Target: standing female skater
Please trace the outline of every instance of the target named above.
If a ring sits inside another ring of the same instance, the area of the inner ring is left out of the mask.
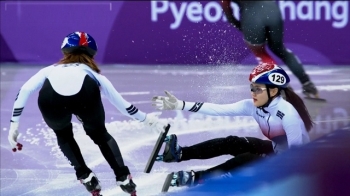
[[[89,192],[94,196],[98,196],[101,190],[98,179],[92,171],[87,166],[82,156],[80,149],[73,136],[71,120],[73,113],[80,120],[87,134],[94,142],[100,148],[101,152],[114,172],[117,182],[124,191],[132,195],[136,195],[135,185],[132,180],[129,169],[124,163],[120,150],[115,140],[107,131],[105,124],[105,114],[103,105],[101,99],[101,93],[106,96],[109,100],[119,111],[125,115],[143,122],[152,128],[161,130],[162,126],[157,117],[153,115],[147,115],[125,100],[115,89],[110,81],[104,76],[100,74],[100,70],[93,58],[97,51],[97,46],[93,37],[86,33],[82,32],[74,32],[65,37],[61,47],[64,56],[58,63],[42,69],[28,80],[21,88],[14,103],[14,106],[8,138],[14,152],[22,149],[22,144],[17,142],[19,121],[22,112],[28,98],[34,91],[40,89],[38,100],[38,105],[45,121],[49,127],[53,130],[57,137],[58,144],[62,152],[68,159],[75,170],[77,179],[81,181]]]
[[[164,162],[179,162],[194,159],[207,159],[228,154],[235,157],[224,163],[204,171],[191,172],[181,171],[177,172],[177,181],[172,186],[194,185],[199,183],[203,179],[213,175],[222,174],[230,171],[245,164],[270,154],[280,153],[293,146],[297,146],[309,142],[309,136],[307,132],[312,128],[313,123],[307,110],[301,98],[287,87],[290,80],[288,76],[284,70],[276,65],[272,64],[263,63],[254,68],[249,77],[252,99],[247,99],[231,104],[217,104],[198,102],[191,102],[178,100],[175,96],[166,91],[166,97],[161,96],[157,96],[152,99],[154,106],[160,110],[183,110],[216,116],[252,116],[259,125],[262,132],[269,140],[263,140],[256,138],[231,136],[209,140],[189,147],[182,147],[177,144],[177,139],[176,135],[170,135],[164,152],[162,156]],[[287,96],[285,101],[281,96],[282,91]]]
[[[285,63],[302,84],[303,92],[308,97],[312,94],[315,98],[319,98],[318,92],[315,86],[311,81],[309,77],[306,73],[301,63],[293,53],[284,46],[283,39],[284,28],[282,16],[279,8],[274,1],[255,1],[233,0],[222,0],[221,2],[225,14],[229,22],[235,27],[242,32],[244,36],[244,40],[259,62],[272,63],[276,63],[267,52],[265,48],[266,42],[271,51]],[[233,11],[230,5],[230,1],[236,2],[240,9],[240,22],[233,15]]]

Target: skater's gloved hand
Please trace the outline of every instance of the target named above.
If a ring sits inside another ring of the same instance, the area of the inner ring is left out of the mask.
[[[165,91],[166,97],[164,96],[156,96],[152,98],[152,106],[159,110],[182,110],[184,105],[184,102],[180,100],[179,100],[173,95],[167,91]]]
[[[163,131],[166,126],[165,123],[161,122],[160,118],[159,120],[159,114],[160,116],[161,112],[152,112],[154,113],[150,113],[146,114],[146,117],[144,121],[142,121],[145,125],[150,127],[152,131],[158,134],[162,131]]]
[[[10,127],[8,138],[10,144],[13,152],[16,152],[18,148],[19,151],[22,150],[23,145],[17,142],[18,135],[19,135],[18,131],[19,123],[17,122],[11,122]]]

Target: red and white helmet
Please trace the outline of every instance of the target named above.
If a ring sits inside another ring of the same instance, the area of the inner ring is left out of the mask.
[[[290,79],[286,72],[280,67],[275,64],[269,63],[260,63],[259,65],[254,68],[250,74],[249,79],[250,83],[251,82],[262,84],[275,86],[283,88],[287,87],[290,81]]]

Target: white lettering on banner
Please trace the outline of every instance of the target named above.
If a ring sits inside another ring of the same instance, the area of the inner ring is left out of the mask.
[[[298,20],[309,21],[318,21],[323,20],[328,21],[332,20],[332,28],[343,28],[348,25],[349,15],[349,1],[298,1],[300,2],[279,0],[278,4],[284,19],[288,19],[292,21]],[[228,21],[223,13],[220,3],[216,1],[211,1],[204,3],[193,1],[188,2],[184,1],[180,3],[165,1],[151,1],[151,18],[152,22],[158,22],[160,15],[170,11],[175,20],[170,25],[170,29],[174,30],[180,27],[183,20],[186,18],[191,22],[196,23],[200,22],[204,20],[208,22],[213,23],[220,21],[221,18],[224,22]],[[231,2],[231,6],[235,18],[239,19],[239,8],[237,4]]]
[[[186,9],[187,4],[188,3],[185,2],[181,3],[180,10],[177,10],[176,4],[174,3],[170,3],[170,7],[172,12],[175,19],[175,22],[171,24],[170,28],[173,29],[175,29],[179,27],[181,23]]]
[[[216,2],[208,2],[204,8],[204,16],[209,22],[213,23],[217,22],[221,17],[222,19],[223,11],[221,5]],[[210,12],[212,8],[213,9],[215,10],[213,17]]]
[[[212,1],[207,3],[203,6],[200,2],[195,1],[189,2],[191,3],[183,2],[180,4],[180,8],[177,7],[175,2],[163,1],[151,1],[151,19],[154,23],[158,21],[158,15],[165,13],[169,10],[169,6],[172,14],[175,20],[174,22],[170,24],[170,29],[177,29],[181,24],[183,20],[185,13],[188,20],[195,23],[203,21],[203,15],[205,20],[209,22],[214,23],[221,19],[226,22],[227,20],[223,13],[221,5],[217,2]],[[239,8],[237,4],[231,2],[231,6],[234,11],[234,15],[238,20],[239,16]]]
[[[203,18],[201,14],[202,14],[203,10],[203,9],[202,5],[198,2],[193,2],[189,3],[189,4],[187,8],[186,15],[189,20],[189,21],[194,22],[198,22],[202,21]]]
[[[151,20],[155,22],[158,21],[158,14],[164,13],[168,10],[169,4],[169,2],[167,1],[151,1]],[[163,5],[160,7],[157,6],[159,3]]]
[[[300,20],[312,20],[313,18],[313,11],[312,6],[313,2],[311,1],[302,1],[304,2],[300,2],[297,8],[297,12]],[[306,8],[306,13],[303,12],[303,8]]]
[[[322,12],[324,15],[324,19],[328,21],[328,20],[335,19],[332,23],[333,28],[344,28],[348,24],[349,14],[349,1],[332,1],[333,3],[332,5],[330,1],[302,1],[298,2],[290,1],[279,1],[279,5],[282,15],[284,19],[288,16],[291,21],[298,19],[303,20],[321,20]],[[286,15],[286,10],[289,10],[289,15]]]
[[[348,22],[349,16],[349,2],[347,1],[335,1],[332,8],[332,16],[337,20],[341,20],[338,22],[333,22],[333,27],[338,28],[342,28],[346,26]],[[340,8],[342,9],[342,13],[338,13],[338,9]]]

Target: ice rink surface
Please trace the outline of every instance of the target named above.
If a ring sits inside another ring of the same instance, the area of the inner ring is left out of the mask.
[[[1,175],[1,196],[40,196],[55,195],[80,196],[89,194],[76,178],[74,171],[58,148],[53,131],[48,128],[42,118],[37,105],[38,92],[34,93],[29,99],[21,117],[20,126],[20,136],[19,140],[24,146],[21,152],[12,153],[7,140],[10,119],[14,100],[21,85],[43,66],[16,65],[4,64],[0,66],[1,72]],[[164,90],[170,91],[178,98],[183,100],[219,103],[230,103],[250,97],[248,76],[253,66],[172,66],[110,65],[101,67],[103,73],[113,84],[123,97],[144,112],[155,112],[151,105],[151,97],[155,95],[163,95]],[[106,126],[111,135],[115,138],[122,152],[125,163],[130,169],[137,185],[137,192],[139,196],[159,195],[164,180],[168,172],[183,170],[197,170],[212,167],[227,160],[231,156],[223,156],[207,160],[194,160],[178,163],[160,163],[156,162],[150,174],[145,174],[143,171],[158,135],[152,132],[142,124],[122,115],[107,99],[103,99],[106,113]],[[304,100],[316,124],[310,134],[311,138],[315,139],[350,123],[350,66],[305,66],[307,72],[319,90],[321,97],[327,99],[327,103],[308,100]],[[264,138],[254,120],[249,117],[214,117],[182,111],[165,111],[159,116],[172,125],[170,132],[178,135],[180,145],[191,145],[205,140],[232,135]],[[114,174],[102,156],[98,148],[85,133],[77,119],[73,117],[75,137],[80,147],[87,164],[97,175],[101,183],[103,196],[126,195],[115,184]],[[291,76],[291,87],[301,96],[301,85],[291,73],[286,69]],[[183,190],[178,188],[171,188],[170,192]]]

